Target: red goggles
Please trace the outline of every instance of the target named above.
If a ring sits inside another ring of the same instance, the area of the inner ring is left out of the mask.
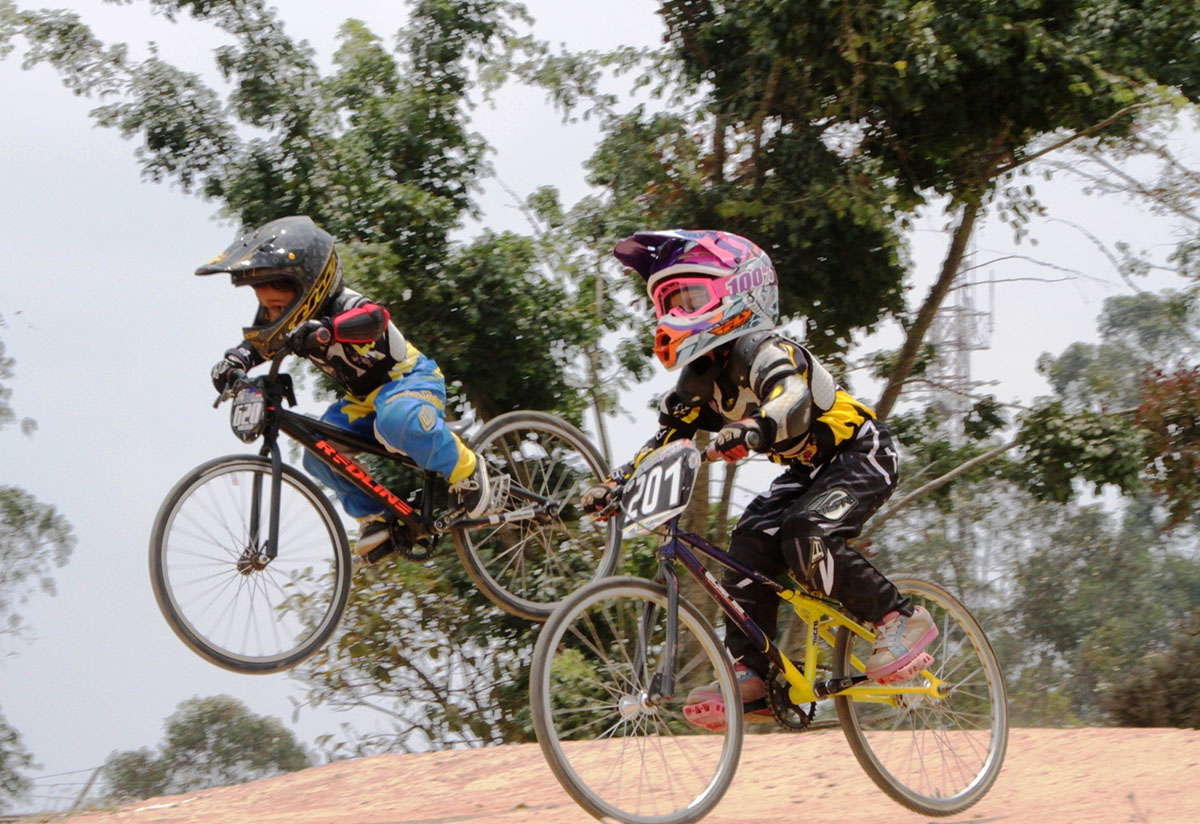
[[[729,292],[724,278],[681,277],[665,280],[654,289],[652,296],[657,319],[669,314],[688,316],[703,314],[714,309]]]

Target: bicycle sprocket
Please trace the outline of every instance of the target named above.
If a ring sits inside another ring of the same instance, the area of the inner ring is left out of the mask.
[[[767,693],[767,699],[768,705],[777,723],[786,730],[800,732],[809,729],[817,707],[816,702],[811,703],[807,710],[791,701],[789,695],[790,685],[778,672],[770,682]]]

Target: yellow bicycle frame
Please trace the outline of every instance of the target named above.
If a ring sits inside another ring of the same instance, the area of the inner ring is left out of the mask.
[[[819,641],[823,641],[831,648],[835,647],[837,630],[843,628],[869,641],[874,641],[874,631],[848,617],[825,601],[798,589],[784,589],[776,594],[791,606],[806,627],[803,672],[781,651],[777,650],[783,663],[782,672],[790,686],[789,699],[798,705],[814,702],[825,696],[818,696],[815,691]],[[924,695],[939,700],[943,694],[943,682],[926,670],[921,670],[925,686],[891,686],[870,682],[861,683],[835,693],[856,701],[890,703],[895,703],[894,698],[901,695]],[[865,670],[865,663],[851,652],[849,664],[860,674]]]

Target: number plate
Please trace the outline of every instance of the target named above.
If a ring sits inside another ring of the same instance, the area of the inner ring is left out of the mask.
[[[266,423],[266,404],[265,397],[256,387],[249,386],[241,388],[235,397],[231,410],[231,427],[236,435],[245,442],[253,442],[261,433]]]
[[[622,534],[626,537],[655,529],[683,512],[689,501],[695,484],[700,462],[699,452],[690,440],[684,439],[668,444],[645,457],[626,487],[622,499]]]

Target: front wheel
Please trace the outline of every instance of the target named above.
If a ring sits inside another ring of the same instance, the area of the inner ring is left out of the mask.
[[[901,805],[925,815],[940,816],[956,814],[981,799],[998,777],[1005,755],[1008,733],[1006,690],[1000,665],[981,627],[964,605],[941,587],[923,580],[898,578],[892,582],[917,605],[927,608],[940,633],[926,651],[934,656],[933,664],[899,688],[940,685],[937,696],[912,693],[878,694],[861,701],[850,694],[835,697],[838,714],[850,746],[861,765],[879,787]],[[862,664],[871,653],[871,642],[844,628],[840,629],[833,658],[834,676],[862,673]]]
[[[279,544],[274,558],[267,558],[272,473],[270,460],[249,455],[218,458],[194,469],[171,490],[158,512],[151,535],[149,558],[153,590],[162,614],[181,641],[208,661],[233,671],[263,674],[289,669],[315,653],[335,630],[349,596],[351,567],[348,543],[338,515],[316,485],[292,467],[283,466],[280,491]]]
[[[492,418],[472,439],[471,447],[485,459],[492,471],[502,471],[510,476],[512,487],[505,510],[528,508],[536,500],[550,505],[543,516],[501,524],[456,528],[452,532],[456,550],[470,577],[489,599],[509,613],[534,621],[544,621],[563,598],[581,585],[612,574],[619,558],[620,536],[614,518],[604,524],[585,517],[579,502],[587,488],[606,479],[609,468],[597,449],[579,429],[551,414],[518,410]]]
[[[740,701],[726,702],[724,730],[710,731],[689,725],[682,710],[690,691],[715,679],[722,696],[740,694],[731,661],[715,632],[695,607],[680,599],[674,657],[675,681],[673,694],[664,695],[667,667],[668,613],[666,588],[638,578],[612,578],[586,585],[565,600],[539,633],[531,666],[530,685],[532,720],[543,755],[565,791],[589,814],[632,824],[683,824],[700,820],[719,802],[733,780],[742,747],[743,721]]]

